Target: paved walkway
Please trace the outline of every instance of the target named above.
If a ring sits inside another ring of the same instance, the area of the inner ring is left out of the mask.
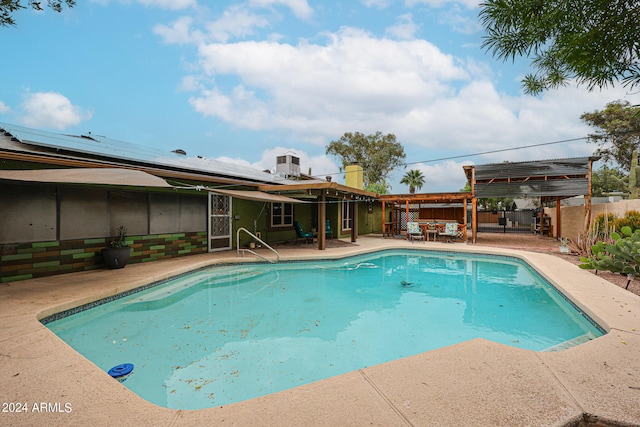
[[[54,313],[203,266],[222,261],[241,261],[234,252],[201,255],[143,264],[130,265],[121,270],[83,272],[0,285],[0,425],[5,426],[100,426],[105,425],[170,426],[218,425],[329,426],[525,426],[587,425],[598,421],[602,425],[640,425],[640,298],[556,257],[546,254],[458,243],[415,243],[373,236],[359,238],[358,243],[337,242],[323,252],[310,247],[281,248],[282,259],[328,258],[392,247],[407,247],[462,251],[479,251],[516,256],[525,259],[610,332],[606,335],[578,346],[555,353],[539,353],[514,348],[479,339],[356,371],[347,374],[244,402],[197,411],[175,410],[155,406],[134,394],[61,341],[37,320]]]

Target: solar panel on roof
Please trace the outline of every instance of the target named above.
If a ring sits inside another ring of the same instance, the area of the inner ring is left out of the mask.
[[[21,143],[60,150],[64,150],[96,156],[104,156],[125,161],[142,162],[158,166],[186,168],[195,172],[201,172],[263,182],[289,184],[296,183],[274,174],[270,174],[248,166],[199,157],[187,157],[171,151],[165,152],[152,148],[134,144],[94,134],[76,136],[72,135],[59,134],[8,124],[0,123],[0,128]]]

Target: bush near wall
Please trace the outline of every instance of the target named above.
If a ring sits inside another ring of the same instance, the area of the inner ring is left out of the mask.
[[[105,238],[39,242],[16,244],[6,244],[0,245],[0,282],[4,283],[65,273],[105,268],[100,252],[113,238]],[[207,235],[206,231],[138,236],[128,236],[126,242],[132,249],[129,264],[152,261],[207,252]]]
[[[617,230],[621,230],[623,226],[628,226],[633,231],[640,229],[640,212],[636,210],[631,210],[626,212],[625,212],[623,217],[615,218],[614,223]]]

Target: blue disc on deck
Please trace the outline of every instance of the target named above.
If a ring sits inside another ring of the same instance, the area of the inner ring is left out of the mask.
[[[126,364],[121,364],[114,367],[108,371],[108,374],[114,378],[116,378],[124,376],[129,374],[133,371],[134,365],[129,363],[124,363]]]

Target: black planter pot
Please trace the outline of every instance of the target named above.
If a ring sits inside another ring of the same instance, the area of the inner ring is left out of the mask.
[[[102,255],[106,265],[110,269],[115,269],[124,268],[128,261],[130,257],[131,249],[130,247],[119,247],[115,248],[110,247],[102,249]]]

